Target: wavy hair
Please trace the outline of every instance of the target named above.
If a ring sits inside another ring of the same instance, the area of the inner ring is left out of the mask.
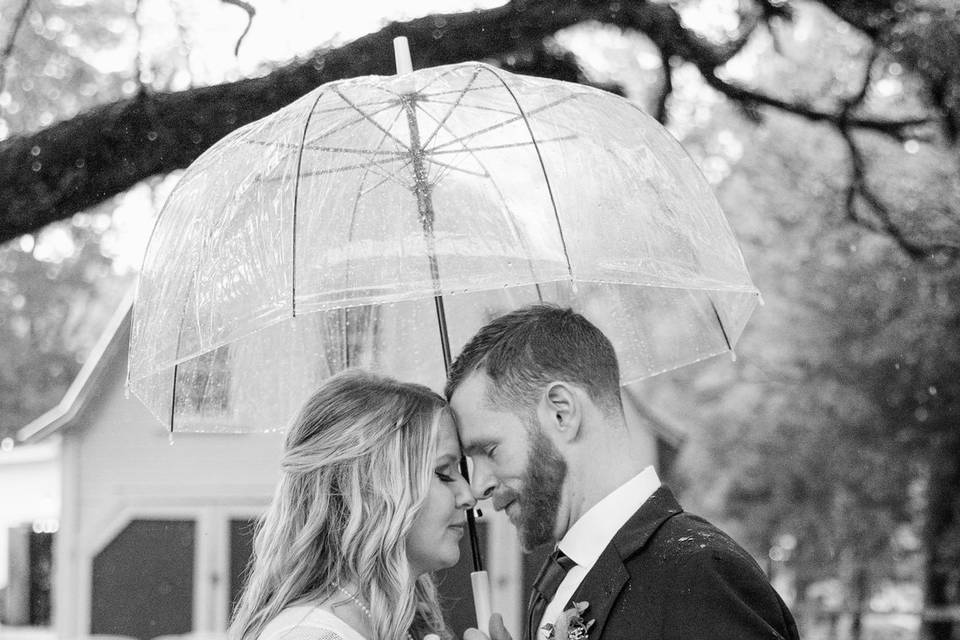
[[[348,371],[328,379],[308,401],[287,433],[281,466],[281,477],[269,509],[258,525],[247,585],[234,613],[231,635],[235,640],[256,640],[264,628],[285,606],[343,600],[337,585],[353,585],[359,588],[358,597],[368,603],[376,639],[401,640],[411,633],[417,639],[430,632],[449,638],[439,607],[435,586],[430,575],[413,576],[406,554],[406,538],[430,487],[443,398],[425,387],[359,371]]]

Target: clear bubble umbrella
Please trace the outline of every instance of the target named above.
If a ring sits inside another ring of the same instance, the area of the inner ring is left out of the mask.
[[[541,301],[573,306],[609,335],[620,357],[624,384],[732,350],[759,298],[734,237],[706,181],[683,149],[657,122],[624,98],[585,86],[512,74],[485,64],[471,62],[382,77],[364,77],[327,83],[273,114],[237,130],[211,147],[186,170],[158,217],[146,251],[133,313],[127,386],[170,431],[255,432],[282,430],[321,380],[348,367],[363,367],[441,389],[451,357],[487,320],[521,305]],[[485,622],[488,606],[477,600],[478,620]],[[471,535],[476,570],[481,565],[475,536]]]
[[[544,300],[575,307],[603,329],[616,346],[626,383],[732,350],[759,298],[734,237],[706,181],[683,149],[657,122],[626,99],[585,86],[513,74],[472,61],[392,76],[348,79],[324,85],[268,117],[237,130],[210,148],[187,169],[159,215],[147,248],[134,307],[128,387],[170,431],[256,432],[282,429],[321,380],[346,367],[364,367],[441,389],[450,357],[486,320],[520,305]]]

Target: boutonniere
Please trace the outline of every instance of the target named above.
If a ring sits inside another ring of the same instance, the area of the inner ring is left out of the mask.
[[[546,624],[541,628],[546,631],[548,640],[585,640],[591,627],[595,621],[591,619],[585,622],[582,615],[590,605],[587,601],[573,603],[573,607],[562,612],[562,613],[554,624]]]

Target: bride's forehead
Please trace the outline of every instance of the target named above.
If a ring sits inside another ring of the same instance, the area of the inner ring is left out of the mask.
[[[460,448],[459,438],[456,429],[455,423],[452,416],[449,411],[445,409],[439,419],[437,438],[437,455],[453,454],[458,456]]]

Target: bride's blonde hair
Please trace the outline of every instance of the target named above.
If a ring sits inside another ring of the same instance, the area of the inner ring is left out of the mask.
[[[230,635],[236,640],[255,640],[269,621],[288,605],[345,601],[337,585],[359,587],[358,597],[369,604],[371,625],[378,640],[402,640],[409,632],[416,638],[432,632],[450,638],[442,618],[431,576],[414,577],[406,556],[406,539],[432,479],[440,414],[445,405],[444,399],[425,387],[359,371],[349,371],[330,378],[308,401],[287,434],[279,484],[269,508],[258,527],[247,585],[235,611]]]

